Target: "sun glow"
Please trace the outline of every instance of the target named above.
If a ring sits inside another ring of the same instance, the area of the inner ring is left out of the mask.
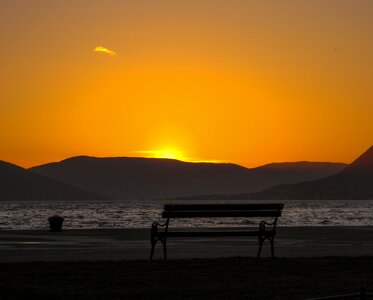
[[[188,160],[187,159],[183,154],[181,151],[175,149],[167,148],[166,149],[152,150],[136,151],[136,153],[145,154],[147,157],[152,158],[157,158],[174,159],[184,161]]]

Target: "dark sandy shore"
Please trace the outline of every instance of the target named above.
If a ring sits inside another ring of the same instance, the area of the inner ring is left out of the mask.
[[[335,295],[356,292],[364,285],[368,291],[373,292],[373,257],[329,257],[260,259],[252,258],[232,257],[215,259],[163,260],[152,261],[144,260],[135,261],[41,262],[0,264],[0,299],[7,299],[292,299],[304,299],[329,295]]]
[[[68,261],[91,260],[125,260],[148,259],[150,250],[149,230],[143,229],[129,229],[123,230],[119,229],[107,230],[66,230],[60,233],[51,233],[46,230],[12,231],[0,231],[0,262],[41,261]],[[288,228],[284,227],[278,229],[275,244],[276,257],[309,257],[332,256],[373,256],[373,227],[296,227]],[[222,238],[201,238],[169,239],[168,244],[169,259],[194,258],[212,258],[242,256],[247,257],[255,257],[257,250],[257,238]],[[263,250],[263,257],[269,256],[269,245],[265,244]],[[155,254],[155,258],[161,258],[161,248],[159,244]]]
[[[69,230],[56,234],[46,231],[0,231],[0,299],[239,299],[300,299],[355,292],[364,285],[369,291],[373,292],[373,227],[309,227],[307,228],[279,228],[276,243],[277,259],[268,258],[270,250],[266,247],[261,259],[256,259],[257,243],[256,238],[178,239],[169,241],[169,260],[148,261],[150,247],[148,230],[137,229],[129,230]],[[161,257],[160,247],[157,252],[157,258]]]

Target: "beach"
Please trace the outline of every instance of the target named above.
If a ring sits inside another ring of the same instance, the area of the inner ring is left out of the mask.
[[[5,299],[191,299],[235,299],[239,298],[260,299],[300,299],[356,292],[363,286],[370,290],[373,286],[373,227],[279,227],[275,243],[276,259],[270,258],[269,245],[265,243],[261,259],[256,259],[257,247],[257,238],[201,238],[169,239],[168,246],[169,260],[162,260],[161,244],[156,251],[155,260],[149,261],[150,246],[148,229],[65,230],[59,233],[52,233],[46,230],[1,231],[0,262],[0,295]]]
[[[20,230],[0,231],[0,262],[62,261],[101,260],[129,260],[148,259],[150,251],[150,230],[144,229],[121,229],[77,230],[64,230],[59,233],[52,233],[47,230]],[[338,256],[373,256],[373,227],[366,226],[346,227],[326,227],[282,227],[278,228],[275,240],[275,253],[277,257],[305,257]],[[256,238],[238,237],[220,237],[218,238],[170,238],[167,244],[169,259],[213,258],[238,256],[249,257],[256,257],[258,243]],[[262,253],[263,257],[270,257],[269,244],[265,242]],[[158,243],[155,254],[155,259],[162,258],[162,246]]]

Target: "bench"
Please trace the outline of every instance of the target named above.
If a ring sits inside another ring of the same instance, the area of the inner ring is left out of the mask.
[[[279,203],[264,203],[262,204],[166,204],[162,213],[162,218],[166,219],[165,223],[153,222],[151,229],[151,250],[150,259],[153,259],[154,250],[157,243],[161,242],[163,246],[164,259],[167,259],[167,249],[166,245],[168,237],[224,237],[253,236],[258,237],[259,244],[257,257],[260,257],[262,247],[264,240],[269,240],[271,247],[271,253],[274,258],[274,238],[276,234],[276,229],[277,221],[281,214],[284,205]],[[271,218],[271,223],[264,220],[259,222],[258,230],[248,229],[233,229],[218,230],[214,229],[192,230],[169,231],[170,220],[177,218]]]

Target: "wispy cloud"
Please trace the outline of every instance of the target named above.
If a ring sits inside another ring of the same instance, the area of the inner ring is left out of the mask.
[[[93,51],[96,52],[108,54],[111,56],[116,56],[117,54],[116,52],[102,46],[96,46]]]

